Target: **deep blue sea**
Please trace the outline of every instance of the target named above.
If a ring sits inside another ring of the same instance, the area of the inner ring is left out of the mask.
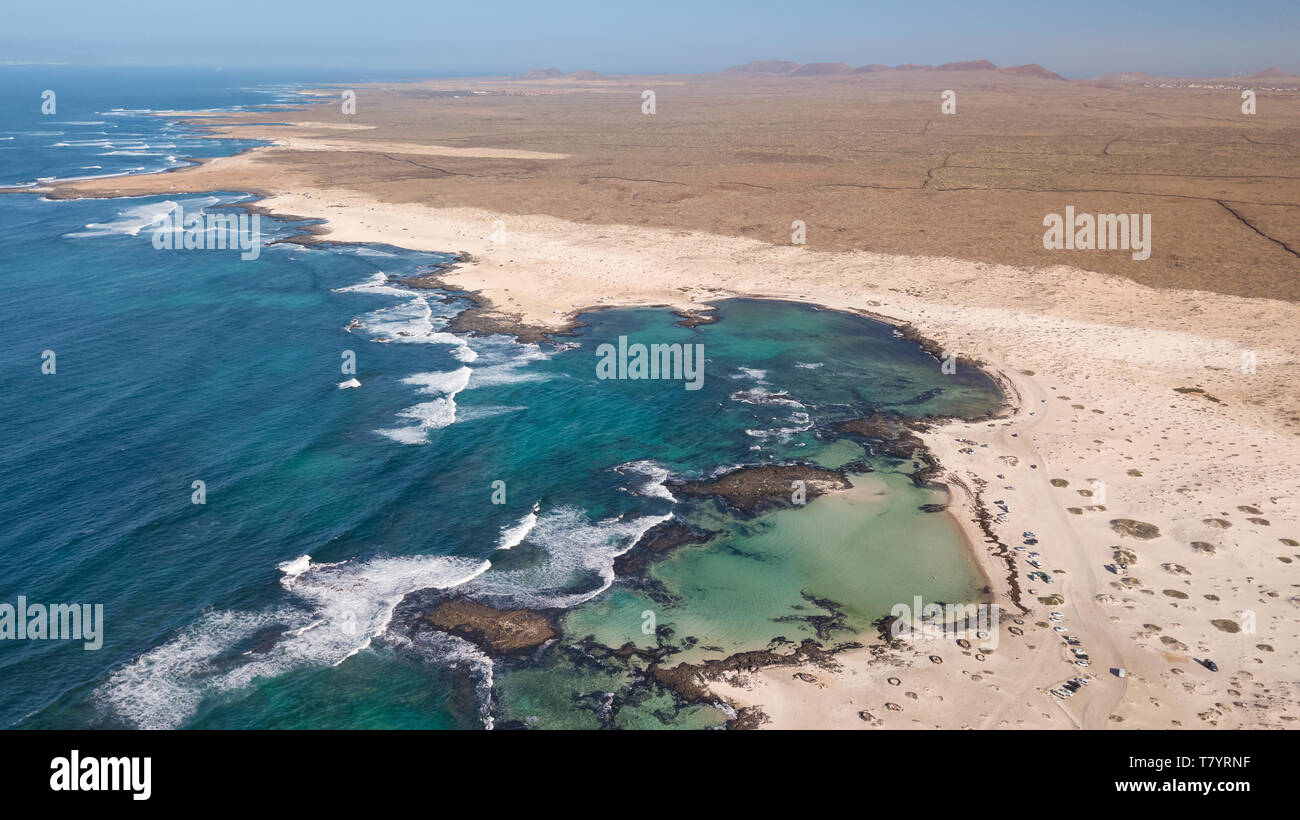
[[[997,389],[977,371],[944,376],[934,360],[878,322],[800,305],[744,300],[721,302],[719,323],[687,329],[665,310],[610,310],[591,313],[577,335],[539,344],[447,333],[446,322],[470,304],[454,293],[413,289],[401,283],[453,258],[383,246],[268,244],[254,261],[233,250],[163,250],[151,242],[153,218],[171,211],[218,213],[251,197],[233,190],[200,196],[54,201],[30,194],[0,195],[0,337],[5,385],[0,400],[0,600],[104,605],[103,648],[87,652],[79,641],[0,640],[0,727],[478,728],[502,721],[543,727],[597,725],[612,718],[581,703],[627,683],[607,670],[596,676],[560,652],[566,640],[609,631],[612,646],[647,607],[613,577],[612,560],[650,527],[675,513],[726,535],[668,560],[661,572],[675,599],[661,619],[714,631],[719,653],[799,632],[777,616],[830,584],[861,624],[916,593],[940,600],[975,594],[980,585],[953,527],[915,509],[933,497],[901,475],[909,467],[877,458],[858,502],[815,501],[804,510],[743,521],[719,510],[683,506],[662,484],[665,478],[703,476],[734,465],[800,459],[835,466],[866,455],[861,445],[830,436],[828,422],[883,408],[910,414],[980,414],[997,408]],[[161,170],[255,144],[204,138],[158,112],[286,106],[301,87],[358,78],[234,76],[228,73],[0,67],[0,183]],[[387,632],[393,610],[408,593],[431,588],[460,590],[523,607],[567,610],[570,629],[549,656],[502,664],[459,638],[413,643]],[[707,360],[702,390],[687,391],[681,382],[600,380],[595,347],[620,336],[643,342],[704,344]],[[660,691],[629,698],[619,725],[717,725],[724,714],[678,703]],[[264,240],[292,236],[300,225],[262,217]],[[56,114],[40,113],[45,89],[56,91]],[[722,577],[745,601],[714,596]]]

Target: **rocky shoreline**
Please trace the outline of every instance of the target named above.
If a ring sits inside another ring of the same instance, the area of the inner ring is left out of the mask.
[[[613,568],[617,578],[630,586],[641,589],[653,600],[662,604],[671,603],[671,597],[649,573],[650,568],[656,563],[665,559],[679,548],[687,545],[705,543],[718,533],[693,527],[675,517],[654,526],[644,533],[630,549],[615,558]]]
[[[844,469],[828,469],[809,464],[794,464],[743,466],[713,478],[689,480],[669,480],[664,484],[674,495],[692,497],[712,497],[748,516],[770,509],[802,506],[792,499],[796,491],[795,482],[802,482],[805,501],[836,490],[848,489],[852,486]]]

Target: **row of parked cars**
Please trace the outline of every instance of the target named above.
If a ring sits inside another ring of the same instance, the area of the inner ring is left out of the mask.
[[[1049,615],[1053,631],[1059,635],[1067,647],[1073,664],[1080,668],[1081,674],[1068,680],[1059,687],[1049,691],[1060,699],[1068,699],[1089,683],[1091,674],[1081,671],[1091,666],[1091,659],[1083,648],[1079,639],[1069,634],[1063,623],[1063,614],[1058,611],[1052,611]],[[1014,549],[1026,553],[1026,562],[1035,569],[1026,574],[1029,580],[1049,584],[1053,582],[1051,575],[1042,569],[1041,554],[1030,548],[1038,545],[1036,534],[1032,531],[1025,531],[1022,535],[1023,543]],[[1028,589],[1029,594],[1034,594],[1036,590]]]

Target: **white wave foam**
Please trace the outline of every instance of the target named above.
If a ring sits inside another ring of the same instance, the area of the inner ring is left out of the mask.
[[[545,558],[540,563],[519,569],[494,572],[473,583],[472,589],[488,595],[508,598],[514,605],[533,608],[570,608],[596,597],[612,585],[614,578],[613,562],[615,558],[630,549],[647,530],[673,516],[646,516],[626,520],[622,517],[593,523],[581,509],[565,506],[541,516],[526,540],[542,550]],[[600,578],[596,587],[583,591],[570,591],[569,587],[592,576]]]
[[[153,225],[159,218],[167,216],[181,206],[189,214],[205,214],[205,209],[223,203],[222,197],[208,196],[192,199],[186,199],[179,202],[168,200],[131,206],[119,211],[113,221],[105,223],[88,223],[84,231],[68,233],[68,237],[89,238],[113,235],[138,236],[142,230]],[[122,175],[120,174],[107,174],[99,177]]]
[[[470,367],[463,367],[453,371],[418,373],[402,379],[402,384],[419,385],[417,392],[427,394],[446,394],[453,398],[468,386],[472,371]]]
[[[307,570],[311,564],[311,560],[310,555],[305,554],[293,560],[282,563],[276,566],[287,576],[296,576]]]
[[[790,420],[796,426],[761,430],[757,429],[746,429],[746,433],[754,438],[764,439],[775,438],[784,441],[799,433],[804,432],[813,426],[809,413],[797,412],[791,415]]]
[[[646,496],[660,498],[671,501],[676,501],[675,497],[664,485],[664,481],[670,476],[670,472],[667,468],[652,460],[639,460],[616,466],[614,470],[620,474],[635,473],[646,477],[646,481],[638,488],[638,492]]]
[[[454,396],[466,388],[472,371],[469,367],[462,367],[455,371],[420,373],[403,379],[401,383],[418,385],[417,393],[433,395],[441,393],[446,395],[429,402],[423,402],[398,412],[398,417],[416,420],[418,425],[376,431],[400,443],[417,444],[427,443],[427,430],[447,427],[456,421],[457,409]]]
[[[361,328],[372,334],[375,341],[437,343],[453,345],[452,356],[462,363],[480,365],[473,368],[466,366],[456,370],[414,374],[402,380],[404,384],[416,386],[419,393],[427,395],[444,394],[437,399],[406,408],[397,414],[401,418],[414,420],[417,424],[380,429],[375,432],[403,444],[424,444],[428,442],[428,430],[443,428],[460,420],[479,419],[524,408],[501,406],[474,407],[459,415],[455,398],[461,391],[478,387],[546,380],[549,375],[519,372],[529,362],[550,358],[537,344],[521,344],[506,336],[494,336],[476,340],[473,348],[465,338],[441,329],[459,307],[447,306],[444,312],[437,311],[426,294],[392,284],[386,274],[378,272],[358,284],[335,289],[335,293],[365,293],[402,297],[404,302],[375,310],[353,321],[347,330]]]
[[[414,420],[417,424],[402,427],[381,429],[376,432],[400,443],[407,444],[428,444],[427,432],[432,429],[440,429],[448,426],[456,421],[456,405],[453,399],[443,397],[406,408],[397,414],[399,418]]]
[[[540,501],[534,504],[531,511],[524,516],[513,526],[502,530],[498,544],[498,549],[508,550],[519,544],[524,540],[537,524]]]
[[[411,291],[388,284],[388,275],[378,271],[367,280],[356,284],[333,289],[332,292],[339,293],[354,293],[359,292],[395,295],[409,298],[413,295]]]
[[[766,379],[767,371],[762,369],[739,367],[739,373],[731,376],[734,379],[741,379],[748,378],[753,380],[759,384],[767,384]]]
[[[207,613],[166,643],[144,654],[134,661],[113,671],[95,694],[96,700],[104,707],[132,725],[144,729],[168,729],[177,727],[196,711],[204,696],[203,680],[214,679],[217,690],[226,688],[214,660],[263,629],[277,625],[298,622],[306,618],[306,614],[292,609],[249,613],[225,611]]]
[[[373,638],[383,633],[391,620],[393,610],[405,595],[419,589],[457,587],[471,580],[490,568],[489,561],[449,556],[412,556],[369,559],[365,562],[309,563],[307,568],[294,574],[285,573],[280,582],[288,591],[312,604],[316,621],[297,632],[300,636],[312,633],[311,640],[288,644],[294,655],[335,665],[368,646]]]
[[[96,693],[96,701],[125,721],[140,728],[175,728],[191,717],[208,694],[228,695],[244,691],[259,679],[272,678],[296,668],[335,666],[363,649],[387,629],[394,609],[404,596],[418,589],[458,587],[488,570],[489,562],[450,556],[415,556],[316,564],[306,555],[280,565],[283,587],[307,607],[283,607],[257,612],[224,611],[207,613],[166,642],[112,672]],[[269,647],[235,652],[260,632],[272,629],[281,630]]]
[[[478,365],[475,369],[469,388],[547,381],[554,377],[549,374],[523,371],[525,367],[533,362],[547,360],[553,355],[534,343],[520,343],[506,336],[494,336],[479,341]]]
[[[375,430],[376,433],[401,444],[414,445],[422,445],[428,443],[427,429],[421,426],[407,426],[409,427],[384,428]]]
[[[788,391],[770,391],[763,388],[755,388],[750,390],[738,391],[731,394],[729,398],[733,401],[763,405],[782,405],[802,408],[806,406],[802,402],[789,398]]]
[[[333,289],[334,293],[362,293],[397,296],[407,301],[370,312],[357,321],[356,325],[369,331],[376,341],[389,342],[446,344],[468,351],[457,356],[463,361],[471,361],[476,357],[465,338],[441,330],[447,319],[460,309],[449,305],[437,312],[426,294],[392,284],[385,273],[378,272],[366,280],[355,285]]]
[[[179,205],[173,201],[167,200],[162,202],[152,203],[130,207],[118,212],[117,219],[106,223],[87,223],[84,231],[68,233],[67,237],[88,238],[112,235],[123,235],[138,236],[141,230],[153,224],[160,217],[166,216],[174,211]]]

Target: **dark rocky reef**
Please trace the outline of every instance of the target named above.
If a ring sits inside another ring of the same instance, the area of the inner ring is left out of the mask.
[[[715,497],[748,516],[767,509],[795,507],[792,498],[794,481],[805,481],[805,499],[810,500],[827,492],[851,488],[845,470],[828,469],[806,464],[789,464],[785,465],[762,465],[741,467],[711,479],[673,480],[664,483],[677,496]]]
[[[852,631],[847,624],[847,615],[840,604],[828,599],[818,598],[805,590],[801,595],[806,601],[814,606],[826,611],[830,614],[792,615],[782,616],[774,619],[778,622],[804,622],[813,628],[819,640],[828,641],[833,631]]]
[[[774,640],[770,648],[738,653],[720,660],[711,660],[696,664],[683,663],[669,668],[656,662],[647,670],[654,679],[673,690],[687,703],[714,703],[718,698],[709,690],[708,683],[719,679],[726,674],[755,672],[768,667],[810,664],[829,670],[839,669],[839,664],[833,654],[848,648],[856,648],[859,644],[847,644],[826,650],[813,639],[806,639],[796,646],[793,652],[779,652],[775,647],[789,642],[779,638]]]
[[[895,328],[899,338],[918,345],[923,351],[941,362],[944,358],[944,353],[949,352],[944,346],[934,340],[924,337],[916,327],[908,322]],[[955,361],[960,366],[976,368],[983,368],[983,363],[979,360],[958,354]]]
[[[872,450],[878,454],[904,461],[918,462],[921,466],[910,474],[914,483],[919,486],[929,486],[941,472],[941,466],[916,433],[926,431],[935,420],[920,420],[894,414],[878,412],[868,416],[835,424],[835,431],[868,439]]]
[[[679,317],[680,321],[676,322],[677,326],[692,328],[702,325],[713,324],[719,322],[719,317],[715,311],[704,311],[686,310],[684,311],[674,311],[673,315]]]
[[[468,640],[493,657],[522,655],[558,637],[560,633],[556,623],[557,612],[550,610],[504,609],[473,600],[463,595],[442,593],[436,590],[427,590],[407,596],[394,612],[393,624],[396,631],[409,633],[424,629],[431,629]]]
[[[615,558],[613,568],[616,575],[623,579],[641,579],[645,577],[651,565],[665,558],[675,550],[688,544],[704,543],[716,533],[695,528],[674,517],[652,527],[644,533],[632,548]]]

